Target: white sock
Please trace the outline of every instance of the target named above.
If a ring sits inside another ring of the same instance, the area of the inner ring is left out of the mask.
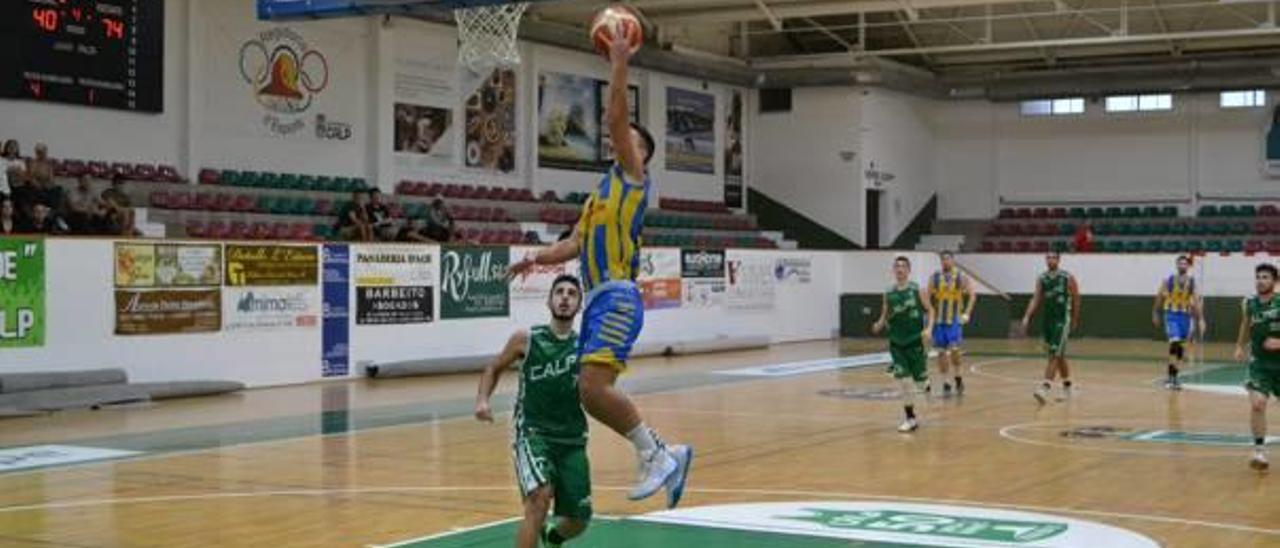
[[[659,448],[659,441],[653,431],[642,422],[625,435],[632,444],[640,455],[647,455]]]

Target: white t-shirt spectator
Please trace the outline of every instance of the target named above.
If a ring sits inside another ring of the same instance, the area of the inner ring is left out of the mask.
[[[0,194],[11,195],[14,181],[10,180],[10,172],[15,170],[21,172],[26,172],[26,163],[21,159],[16,158],[14,159],[0,159]]]

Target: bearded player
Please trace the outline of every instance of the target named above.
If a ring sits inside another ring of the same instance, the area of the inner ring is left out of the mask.
[[[645,499],[666,487],[668,508],[676,506],[682,496],[693,452],[687,445],[667,445],[645,424],[635,404],[615,386],[618,376],[626,371],[629,355],[643,325],[643,302],[635,280],[639,272],[641,234],[651,183],[646,167],[655,152],[655,141],[645,128],[628,120],[628,62],[637,49],[632,42],[634,29],[624,26],[625,32],[614,32],[608,50],[611,68],[607,107],[607,128],[618,158],[584,205],[577,225],[571,237],[529,255],[510,267],[509,275],[518,275],[537,265],[560,264],[578,257],[586,296],[579,347],[581,370],[579,386],[582,405],[590,415],[630,441],[636,451],[639,479],[628,495],[629,500]]]

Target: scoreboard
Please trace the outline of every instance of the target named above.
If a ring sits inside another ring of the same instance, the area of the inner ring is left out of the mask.
[[[163,111],[163,84],[164,0],[0,0],[0,96],[126,110],[158,113]]]

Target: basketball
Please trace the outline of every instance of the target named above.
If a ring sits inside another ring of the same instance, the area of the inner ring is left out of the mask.
[[[629,33],[632,51],[638,50],[643,42],[643,27],[636,12],[624,5],[613,5],[600,10],[594,17],[590,26],[589,34],[596,51],[608,58],[609,45],[616,32],[625,32]]]

